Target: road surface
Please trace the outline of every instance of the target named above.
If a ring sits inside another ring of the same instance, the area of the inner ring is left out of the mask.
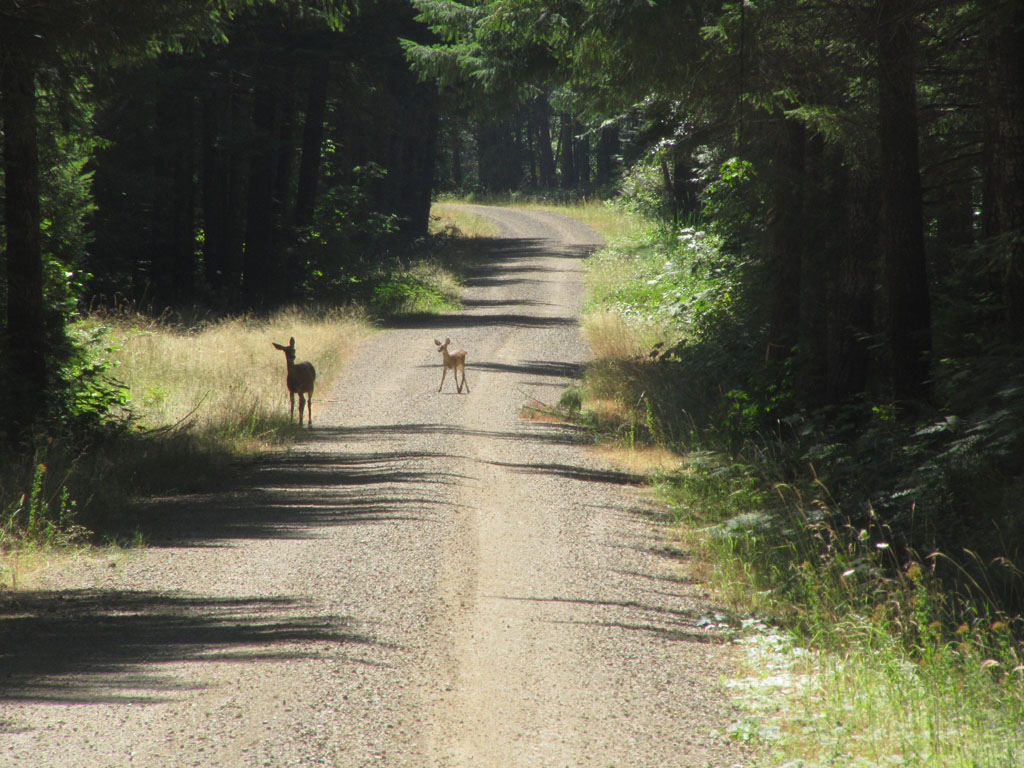
[[[233,492],[153,502],[146,511],[150,546],[119,560],[88,558],[39,588],[0,603],[0,765],[33,768],[300,766],[438,768],[698,768],[744,764],[738,748],[720,736],[733,716],[719,683],[731,659],[729,644],[706,620],[715,611],[702,588],[688,579],[685,555],[668,546],[654,506],[630,476],[585,455],[586,435],[575,427],[520,420],[520,409],[531,397],[550,404],[579,372],[587,353],[578,333],[582,261],[600,240],[591,229],[554,213],[475,208],[498,225],[501,237],[480,242],[485,255],[466,281],[465,310],[380,331],[358,349],[334,391],[318,393],[313,430],[297,449],[267,458]],[[433,339],[467,349],[469,394],[456,395],[450,374],[440,394],[441,363]]]

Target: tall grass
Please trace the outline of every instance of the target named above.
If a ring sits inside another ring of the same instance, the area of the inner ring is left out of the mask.
[[[479,238],[496,237],[498,228],[488,219],[473,213],[454,201],[449,203],[443,202],[434,203],[431,208],[431,231],[436,234],[447,234],[453,237],[466,238]]]
[[[985,595],[985,574],[995,583],[1021,577],[1006,561],[978,562],[960,575],[975,588],[955,595],[946,588],[959,566],[937,553],[920,556],[903,548],[869,509],[855,521],[844,522],[827,490],[812,473],[775,461],[782,438],[743,431],[756,421],[733,378],[745,374],[730,367],[730,337],[708,339],[702,324],[704,311],[728,318],[729,270],[715,266],[714,243],[687,229],[682,242],[638,225],[635,238],[616,240],[589,261],[586,331],[595,358],[583,381],[583,419],[619,445],[638,441],[670,446],[683,453],[679,466],[659,473],[658,488],[678,515],[673,533],[702,555],[699,575],[740,613],[756,617],[739,636],[747,661],[734,689],[750,714],[731,728],[732,736],[761,745],[759,766],[1024,766],[1024,655],[1019,618],[1001,613]],[[721,435],[745,435],[743,442],[723,440]]]
[[[284,355],[272,347],[271,342],[287,343],[290,337],[296,339],[297,359],[314,361],[318,376],[314,405],[318,408],[346,356],[370,333],[370,325],[362,315],[348,311],[311,312],[293,307],[266,318],[233,317],[194,327],[186,327],[136,314],[117,314],[85,320],[102,326],[107,362],[130,393],[129,409],[142,427],[151,430],[186,426],[197,435],[245,447],[281,442],[288,427],[288,394],[284,385],[285,365]]]
[[[28,446],[0,446],[0,578],[14,582],[19,563],[32,561],[34,551],[84,542],[138,540],[137,524],[132,515],[135,500],[143,496],[216,490],[231,483],[239,461],[267,448],[288,444],[302,434],[299,425],[290,423],[284,356],[270,344],[295,338],[299,358],[313,361],[318,374],[313,407],[314,426],[324,411],[332,383],[352,349],[373,332],[372,318],[449,311],[458,307],[461,290],[457,266],[471,256],[452,247],[453,238],[441,236],[413,243],[407,253],[390,257],[354,280],[349,298],[367,309],[290,308],[266,317],[245,316],[215,319],[165,315],[156,318],[129,306],[96,311],[70,325],[68,331],[82,353],[74,359],[84,376],[69,368],[65,378],[80,381],[75,402],[88,419],[68,418],[52,424]]]
[[[93,340],[95,361],[103,364],[126,395],[122,419],[99,432],[84,435],[71,430],[58,431],[37,442],[31,454],[21,455],[6,450],[0,461],[0,553],[37,546],[50,547],[86,540],[91,531],[105,538],[132,538],[135,526],[131,517],[132,499],[139,496],[212,490],[230,483],[232,463],[266,447],[284,444],[299,434],[299,426],[290,423],[284,356],[270,345],[295,337],[300,358],[313,361],[318,373],[314,425],[346,356],[373,330],[366,317],[353,311],[310,311],[293,308],[264,319],[245,317],[186,324],[124,310],[88,316],[70,330]]]
[[[679,536],[704,554],[705,579],[741,613],[770,617],[772,623],[750,622],[742,640],[741,674],[731,684],[748,715],[732,727],[733,736],[761,744],[761,765],[839,766],[950,766],[998,768],[1024,764],[1024,649],[1013,629],[1019,621],[948,593],[935,575],[943,559],[937,555],[921,558],[894,550],[882,527],[838,530],[825,509],[823,496],[781,485],[767,489],[752,471],[717,455],[696,456],[664,480],[663,490],[679,512]]]
[[[624,215],[620,207],[597,198],[571,202],[564,204],[552,204],[541,201],[525,202],[513,202],[514,205],[551,211],[577,219],[596,230],[610,244],[622,242],[636,242],[646,239],[651,231],[658,228],[656,224],[641,217]]]

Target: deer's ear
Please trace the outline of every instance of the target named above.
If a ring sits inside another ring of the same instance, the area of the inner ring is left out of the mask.
[[[291,337],[290,339],[289,346],[290,346],[294,347],[295,343],[295,341],[294,337]]]
[[[435,345],[440,346],[441,346],[441,342],[439,340],[435,339],[434,340]]]
[[[445,344],[450,344],[450,338],[446,337]]]
[[[281,345],[277,343],[273,342],[272,341],[272,345],[277,349],[282,351],[286,348]]]

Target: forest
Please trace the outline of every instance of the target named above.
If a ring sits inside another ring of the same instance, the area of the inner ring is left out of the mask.
[[[777,457],[787,480],[811,466],[853,527],[878,526],[911,549],[970,547],[982,559],[1024,564],[1024,354],[1024,6],[1014,0],[985,3],[876,0],[730,2],[619,0],[290,0],[266,1],[0,0],[0,116],[4,167],[0,177],[3,433],[15,451],[59,429],[91,429],[105,418],[104,390],[67,325],[88,308],[126,301],[151,309],[257,314],[296,302],[339,304],[364,298],[368,267],[426,237],[431,200],[445,194],[482,199],[609,200],[658,219],[667,243],[706,230],[721,244],[711,258],[691,266],[717,281],[709,295],[681,297],[671,309],[688,330],[686,337],[649,351],[664,394],[648,406],[648,431],[678,450],[716,444],[742,457],[755,444]],[[1005,597],[1024,601],[1018,582]]]

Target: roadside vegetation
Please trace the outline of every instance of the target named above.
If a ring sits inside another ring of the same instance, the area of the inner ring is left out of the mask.
[[[146,496],[208,491],[222,487],[239,469],[238,465],[263,450],[285,447],[302,433],[290,420],[284,356],[270,344],[295,338],[299,359],[316,361],[317,383],[313,409],[314,424],[326,405],[332,383],[351,351],[373,331],[377,322],[405,314],[433,313],[457,308],[460,288],[457,275],[443,260],[452,249],[439,247],[458,229],[455,221],[439,221],[439,234],[414,244],[408,258],[391,258],[349,278],[350,294],[360,297],[342,305],[292,306],[264,315],[206,315],[200,311],[155,313],[127,304],[88,311],[69,324],[67,334],[77,350],[66,373],[68,412],[45,437],[36,438],[32,452],[0,450],[0,585],[17,585],[19,570],[31,570],[30,562],[53,556],[61,549],[138,541],[132,502]]]
[[[957,436],[976,435],[972,453],[958,457],[978,467],[998,464],[1000,443],[983,444],[983,425],[962,425],[953,432],[941,428],[959,418],[950,412],[911,426],[895,418],[883,402],[818,413],[787,412],[786,391],[765,386],[744,322],[737,265],[712,228],[671,225],[626,210],[625,203],[609,211],[633,223],[602,228],[609,244],[589,259],[585,328],[594,357],[580,388],[567,399],[580,405],[579,420],[591,425],[616,458],[650,470],[651,480],[673,509],[672,534],[684,548],[700,553],[701,575],[733,609],[742,656],[737,679],[729,683],[748,715],[732,725],[730,736],[759,745],[762,766],[1011,766],[1024,764],[1024,627],[1020,612],[1024,587],[1015,537],[1001,537],[996,520],[1011,519],[1008,508],[950,532],[926,526],[926,520],[952,520],[960,493],[995,499],[1015,482],[1011,474],[971,476],[949,455],[966,451]],[[852,423],[866,424],[860,439],[849,445],[843,435]]]

